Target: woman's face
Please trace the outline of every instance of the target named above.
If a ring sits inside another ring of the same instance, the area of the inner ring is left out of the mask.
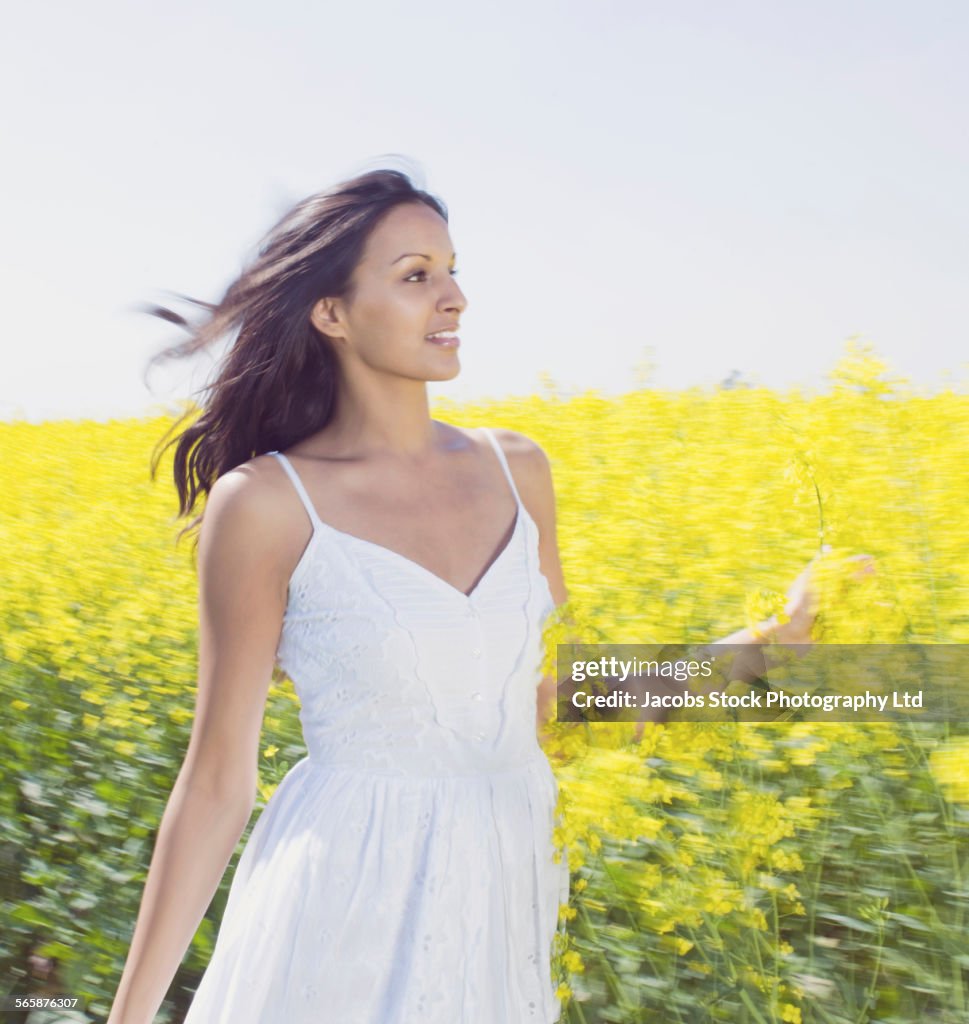
[[[452,379],[460,370],[457,338],[436,341],[427,337],[433,333],[456,329],[467,302],[453,277],[455,260],[446,221],[424,203],[408,203],[391,208],[368,237],[362,257],[353,274],[354,291],[351,299],[321,299],[312,312],[313,325],[333,340],[338,356],[348,371],[357,372],[362,368],[422,381]]]

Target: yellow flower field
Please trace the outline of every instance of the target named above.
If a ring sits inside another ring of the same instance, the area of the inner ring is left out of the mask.
[[[556,980],[570,1022],[956,1021],[969,1019],[969,813],[967,723],[728,723],[649,725],[635,744],[632,725],[557,725],[547,747],[562,792],[556,841],[569,862],[574,882],[557,941]],[[573,630],[587,643],[690,643],[722,637],[769,614],[800,569],[827,544],[820,566],[822,640],[833,643],[968,643],[969,639],[969,399],[953,390],[925,396],[894,380],[869,349],[853,344],[833,372],[830,391],[819,396],[749,388],[672,392],[644,388],[618,397],[549,395],[469,404],[436,402],[434,414],[453,423],[518,429],[542,445],[552,462],[558,498],[558,531]],[[0,930],[0,954],[7,977],[31,948],[62,957],[73,989],[104,1011],[124,959],[156,828],[187,741],[195,698],[196,580],[190,542],[177,546],[170,450],[154,483],[148,477],[148,457],[172,419],[155,419],[0,425],[0,576],[0,700],[4,708],[0,808],[4,926]],[[303,752],[292,685],[280,676],[269,694],[260,762],[262,800]],[[178,976],[190,990],[207,960],[227,889],[226,879]],[[860,551],[877,558],[877,575],[850,583],[846,558]],[[568,632],[554,624],[547,633],[549,662]]]

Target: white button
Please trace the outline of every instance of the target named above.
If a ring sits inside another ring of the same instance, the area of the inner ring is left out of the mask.
[[[475,701],[479,701],[483,700],[481,692],[474,692],[472,695],[472,699]]]
[[[485,738],[485,733],[483,732],[479,732],[475,734],[476,741],[477,740],[482,742]]]
[[[472,657],[477,658],[481,657],[481,650],[478,648],[476,648],[471,651]]]

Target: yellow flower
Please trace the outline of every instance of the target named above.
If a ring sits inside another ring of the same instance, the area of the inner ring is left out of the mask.
[[[584,964],[579,954],[572,949],[563,955],[562,962],[566,969],[571,973],[579,973],[584,971]]]
[[[950,802],[969,804],[969,738],[963,737],[953,740],[932,752],[929,759],[930,771]]]
[[[270,744],[263,752],[263,756],[267,758],[271,758],[275,756],[279,749],[279,747],[274,744]]]

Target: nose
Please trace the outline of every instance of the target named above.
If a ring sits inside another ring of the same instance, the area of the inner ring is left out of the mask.
[[[449,277],[450,287],[446,291],[441,301],[442,308],[446,310],[454,310],[462,313],[466,308],[468,304],[466,297],[457,282],[453,277]]]

